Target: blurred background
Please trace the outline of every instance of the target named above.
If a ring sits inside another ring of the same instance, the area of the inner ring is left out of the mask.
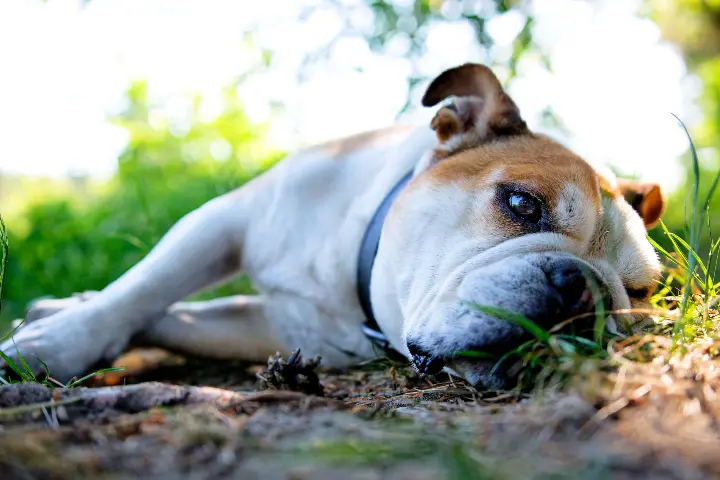
[[[429,80],[446,68],[470,61],[492,65],[533,129],[553,135],[593,163],[608,165],[620,175],[658,182],[669,192],[670,207],[665,219],[670,230],[684,234],[686,198],[691,180],[688,140],[672,112],[688,126],[699,153],[702,189],[707,189],[720,164],[720,0],[277,0],[259,1],[215,0],[3,0],[0,4],[0,211],[9,229],[10,252],[1,322],[22,316],[29,300],[104,287],[145,255],[176,219],[210,198],[240,185],[278,161],[286,152],[313,143],[401,121],[428,123],[433,112],[421,108],[419,99]],[[242,279],[204,296],[248,290],[249,283]],[[720,196],[711,206],[711,221],[720,215]],[[651,233],[664,246],[667,240],[658,228]],[[706,231],[701,243],[707,250],[710,236]]]

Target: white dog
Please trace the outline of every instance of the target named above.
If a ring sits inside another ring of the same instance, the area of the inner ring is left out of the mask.
[[[499,354],[515,347],[528,335],[517,325],[503,320],[474,305],[493,307],[523,315],[546,329],[574,315],[593,312],[602,291],[606,308],[620,311],[646,301],[655,288],[660,264],[644,230],[658,221],[665,205],[658,185],[604,179],[582,159],[554,141],[529,131],[517,108],[488,67],[469,63],[444,72],[430,84],[422,103],[431,107],[451,97],[455,99],[438,110],[430,129],[398,127],[359,135],[299,152],[236,191],[212,200],[178,221],[146,258],[99,293],[82,298],[40,302],[30,313],[28,323],[0,348],[12,356],[18,348],[26,359],[42,359],[58,379],[80,374],[100,359],[113,359],[133,340],[201,356],[263,361],[271,354],[301,348],[307,355],[322,355],[324,365],[343,367],[377,356],[376,339],[386,337],[391,348],[407,356],[422,373],[433,373],[446,366],[477,385],[500,386],[489,374],[491,363],[457,356],[462,351],[476,349]],[[241,272],[248,274],[261,294],[257,296],[238,296],[203,302],[178,302],[194,292]]]

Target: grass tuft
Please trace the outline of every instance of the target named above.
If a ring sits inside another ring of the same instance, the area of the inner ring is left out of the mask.
[[[67,388],[72,388],[99,374],[120,371],[124,370],[124,367],[115,367],[98,370],[79,379],[73,378],[68,383],[64,384],[53,378],[47,365],[40,359],[38,359],[44,369],[45,379],[38,379],[35,371],[30,367],[18,350],[17,353],[17,361],[13,360],[4,352],[0,350],[0,358],[4,363],[6,368],[10,370],[18,379],[14,379],[5,375],[0,365],[0,384],[23,383],[30,382],[39,383],[51,387],[61,386]],[[0,252],[2,255],[0,258],[0,312],[2,305],[2,296],[9,253],[9,244],[6,226],[0,214]],[[0,338],[0,344],[11,338],[24,322],[22,322],[9,332]]]

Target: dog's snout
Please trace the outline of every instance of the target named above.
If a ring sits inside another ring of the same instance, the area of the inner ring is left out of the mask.
[[[562,302],[565,308],[575,306],[582,302],[584,296],[589,289],[590,283],[595,280],[592,277],[593,274],[586,269],[583,271],[578,263],[571,260],[566,260],[555,265],[547,274],[549,284],[556,289],[562,299]]]
[[[472,364],[482,371],[489,363],[491,371],[495,372],[493,365],[524,343],[534,338],[534,332],[523,322],[514,319],[526,319],[544,331],[589,338],[596,334],[599,326],[598,316],[605,320],[613,303],[604,272],[579,257],[563,252],[541,253],[514,256],[467,273],[455,293],[459,301],[448,295],[435,301],[439,304],[447,299],[453,308],[436,313],[433,309],[422,314],[407,332],[406,339],[409,357],[415,369],[422,374],[435,374],[445,367],[455,372],[459,363],[466,366]]]
[[[607,312],[610,308],[611,301],[604,282],[594,271],[585,264],[573,259],[567,258],[550,263],[545,270],[549,286],[557,293],[556,297],[559,301],[555,312],[551,311],[544,312],[546,323],[554,324],[578,315],[593,313],[601,305]]]

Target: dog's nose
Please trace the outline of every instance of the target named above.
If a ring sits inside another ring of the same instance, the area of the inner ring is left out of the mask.
[[[579,265],[571,260],[566,260],[554,266],[547,275],[549,283],[554,287],[560,295],[564,306],[570,307],[581,303],[583,296],[588,289],[590,280],[589,277],[591,273],[582,271]]]
[[[599,303],[608,312],[611,302],[604,282],[589,267],[577,261],[570,259],[563,259],[552,263],[546,271],[548,283],[555,291],[559,300],[558,310],[553,316],[552,312],[545,312],[555,318],[547,318],[547,323],[556,324],[573,316],[594,312]],[[594,320],[588,316],[590,321]]]
[[[429,353],[423,350],[420,346],[413,342],[408,342],[408,348],[411,354],[413,366],[420,375],[433,375],[439,373],[445,365],[444,360],[438,356]]]

